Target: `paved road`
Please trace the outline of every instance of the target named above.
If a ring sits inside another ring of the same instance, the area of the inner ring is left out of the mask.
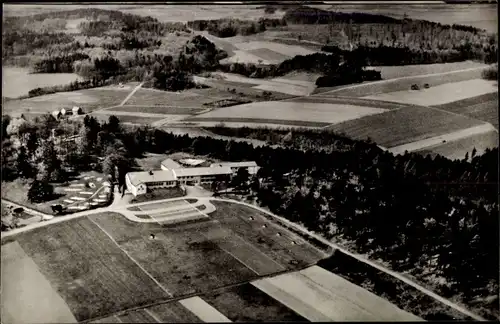
[[[485,321],[487,320],[469,311],[462,306],[456,304],[436,294],[430,290],[402,275],[393,271],[362,256],[351,252],[339,245],[331,242],[316,234],[311,232],[306,229],[279,216],[275,215],[264,209],[247,203],[228,199],[217,198],[211,197],[210,200],[219,201],[224,201],[247,206],[258,210],[297,230],[307,234],[327,245],[332,247],[361,262],[369,265],[375,268],[400,280],[442,303],[478,321]],[[123,204],[121,208],[115,207],[119,204],[114,202],[121,199],[121,195],[115,193],[115,199],[111,206],[77,213],[71,215],[56,217],[50,220],[26,226],[22,228],[12,230],[1,234],[2,239],[8,237],[38,228],[94,214],[102,213],[107,211],[112,212],[120,212],[121,209],[137,205],[135,204]],[[195,197],[189,195],[180,199],[194,198],[201,200],[207,199],[207,197]],[[180,198],[174,199],[166,199],[154,201],[156,203],[177,200]],[[44,213],[37,212],[39,215]]]

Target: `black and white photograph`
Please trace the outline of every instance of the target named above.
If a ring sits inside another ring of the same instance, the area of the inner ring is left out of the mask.
[[[0,324],[93,323],[353,322],[500,321],[498,38],[498,1],[361,1],[33,2],[2,2],[1,247]]]

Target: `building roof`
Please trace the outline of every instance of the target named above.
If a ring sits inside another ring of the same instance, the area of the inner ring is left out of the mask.
[[[254,161],[243,161],[241,162],[228,162],[214,163],[209,166],[212,167],[222,167],[224,166],[233,168],[238,167],[238,168],[243,167],[256,167],[258,166],[256,162]]]
[[[193,159],[187,158],[189,159],[183,159],[179,160],[180,163],[188,165],[195,166],[201,164],[205,162],[205,160],[197,159]]]
[[[171,169],[182,168],[182,166],[180,164],[169,158],[161,162],[161,165],[167,168],[167,169]]]
[[[226,166],[224,167],[206,167],[190,168],[186,168],[176,169],[172,170],[176,177],[195,176],[219,175],[225,175],[232,174],[231,168]]]
[[[136,186],[142,183],[156,182],[171,181],[175,181],[176,178],[172,171],[168,170],[157,170],[149,172],[144,171],[142,172],[131,172],[127,173],[131,183]]]
[[[81,110],[81,108],[76,106],[72,108],[73,111],[77,111]]]

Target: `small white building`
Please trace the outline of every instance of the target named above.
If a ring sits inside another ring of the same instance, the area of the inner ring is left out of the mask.
[[[162,170],[166,170],[179,169],[183,167],[180,164],[169,158],[161,162],[161,168]]]
[[[172,171],[158,170],[159,171],[139,172],[131,172],[127,173],[125,179],[127,188],[129,192],[136,196],[144,194],[149,190],[160,188],[168,188],[175,187],[177,183],[175,175]]]
[[[75,106],[72,109],[73,116],[74,115],[78,115],[83,114],[83,112],[82,108]]]
[[[51,113],[52,115],[55,119],[59,119],[61,116],[61,112],[57,110],[56,110]]]
[[[232,171],[230,167],[199,167],[197,168],[188,168],[174,169],[172,170],[179,184],[193,183],[198,184],[203,184],[210,183],[214,181],[224,181],[230,178],[232,174]]]
[[[248,171],[250,175],[254,175],[257,174],[258,169],[260,168],[255,161],[244,161],[242,162],[228,162],[214,163],[209,166],[212,167],[230,167],[233,173],[235,173],[241,168],[247,168]]]

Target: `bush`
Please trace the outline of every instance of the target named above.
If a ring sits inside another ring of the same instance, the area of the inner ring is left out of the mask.
[[[498,66],[496,65],[494,66],[489,68],[485,70],[483,70],[482,74],[482,78],[488,80],[498,80]]]
[[[52,198],[54,193],[53,188],[47,181],[44,181],[34,180],[29,189],[27,194],[28,198],[29,201],[33,203],[38,203],[46,201],[51,199]]]

